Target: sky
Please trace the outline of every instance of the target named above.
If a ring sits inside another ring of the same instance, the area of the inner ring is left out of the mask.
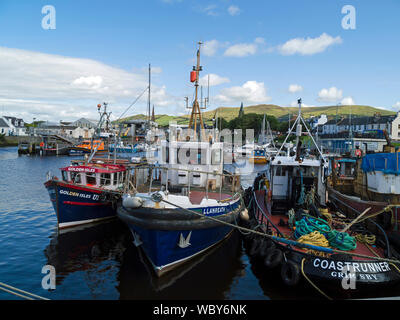
[[[367,0],[279,0],[145,0],[86,1],[64,0],[0,0],[0,114],[19,117],[25,120],[72,121],[82,117],[97,119],[97,104],[107,102],[113,119],[119,118],[131,103],[140,97],[124,116],[147,112],[147,93],[142,94],[148,85],[148,67],[151,63],[151,101],[156,114],[187,115],[184,97],[192,101],[194,88],[190,80],[190,72],[194,64],[199,40],[203,43],[201,47],[201,80],[205,97],[208,75],[210,80],[208,111],[222,106],[233,107],[260,104],[276,104],[282,106],[295,106],[298,98],[302,98],[304,106],[346,105],[351,104],[367,105],[396,111],[400,109],[400,65],[399,61],[400,37],[400,0],[371,1]]]

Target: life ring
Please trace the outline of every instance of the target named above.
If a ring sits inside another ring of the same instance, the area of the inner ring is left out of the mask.
[[[283,257],[282,251],[276,248],[274,249],[269,251],[264,260],[264,265],[268,268],[274,268],[279,265],[282,261]]]
[[[283,263],[281,267],[281,278],[285,285],[290,286],[294,286],[299,282],[300,278],[300,273],[299,266],[291,261],[286,261],[288,262]]]

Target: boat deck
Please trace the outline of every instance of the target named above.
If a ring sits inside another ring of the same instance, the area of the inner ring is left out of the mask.
[[[266,225],[268,224],[268,219],[262,214],[261,209],[265,213],[274,225],[278,227],[279,230],[286,238],[293,239],[293,230],[287,226],[288,220],[288,216],[280,214],[276,215],[271,214],[267,207],[265,203],[265,190],[255,190],[256,195],[256,199],[260,207],[260,209],[257,208],[256,212],[256,216],[259,221]],[[348,253],[352,253],[364,255],[372,257],[378,256],[379,257],[384,258],[384,249],[372,246],[370,246],[361,242],[357,241],[357,246],[355,250],[347,251]],[[295,250],[306,253],[307,249],[295,248]],[[369,260],[369,258],[356,257],[357,260]]]

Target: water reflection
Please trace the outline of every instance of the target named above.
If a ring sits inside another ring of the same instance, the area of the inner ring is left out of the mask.
[[[244,266],[241,260],[242,250],[240,235],[234,231],[231,236],[220,244],[206,253],[174,270],[160,278],[156,277],[148,261],[141,251],[133,247],[127,249],[125,253],[123,261],[120,268],[118,277],[119,281],[118,291],[120,292],[120,299],[225,299],[233,283],[239,278],[243,276],[243,272]]]
[[[53,265],[57,272],[56,285],[60,287],[69,275],[80,274],[90,292],[90,299],[104,298],[104,286],[113,286],[117,296],[112,298],[129,299],[225,299],[233,282],[243,276],[244,265],[241,260],[242,248],[240,236],[235,230],[230,237],[204,254],[160,278],[156,277],[149,263],[140,248],[136,248],[132,242],[132,236],[123,223],[116,219],[111,221],[60,232],[55,232],[52,236],[49,244],[44,251],[48,264]],[[106,278],[115,278],[114,282]]]
[[[44,251],[44,253],[50,265],[54,266],[57,272],[56,285],[60,285],[69,274],[79,271],[86,271],[97,268],[102,262],[109,261],[120,262],[125,250],[130,244],[130,235],[126,227],[121,221],[114,219],[114,220],[97,224],[78,227],[71,229],[53,233],[49,244]]]

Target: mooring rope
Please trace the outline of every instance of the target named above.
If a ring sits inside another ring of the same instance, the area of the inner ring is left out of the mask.
[[[304,277],[315,289],[329,300],[334,300],[326,294],[311,281],[306,275],[304,271],[304,264],[305,258],[303,258],[301,262],[301,270],[302,274]]]
[[[4,283],[0,282],[0,290],[7,292],[25,299],[30,300],[36,300],[33,298],[36,298],[42,300],[50,300],[50,299],[25,291],[12,286],[8,285]],[[20,292],[24,294],[20,294],[17,292]]]

